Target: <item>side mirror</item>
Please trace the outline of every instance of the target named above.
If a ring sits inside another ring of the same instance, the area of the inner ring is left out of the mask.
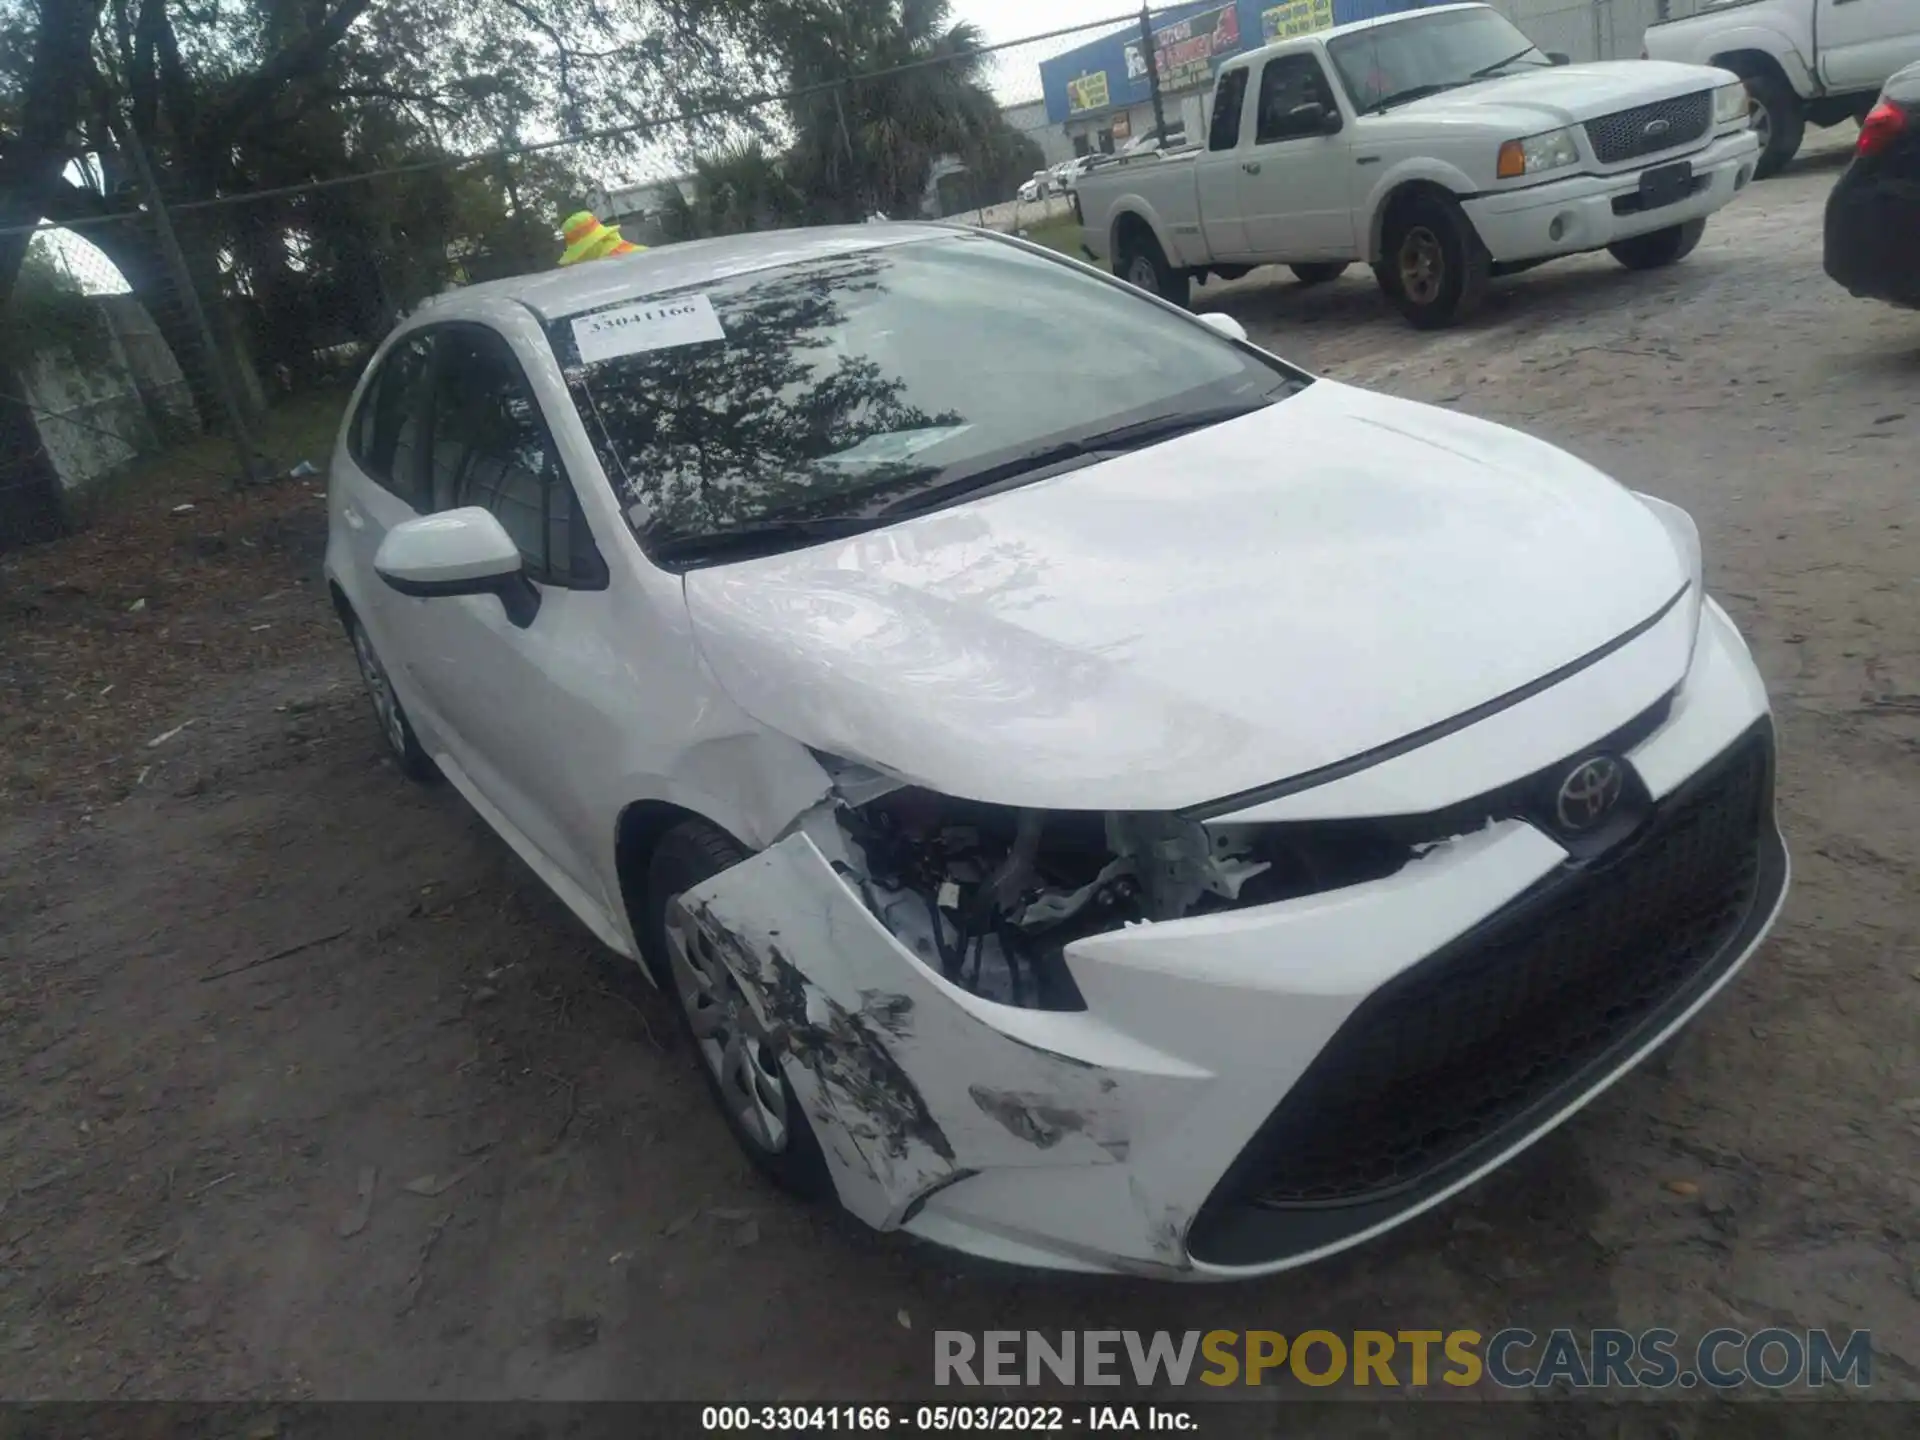
[[[1195,318],[1220,334],[1231,340],[1244,342],[1248,340],[1248,334],[1243,325],[1234,317],[1223,312],[1212,311],[1197,314]]]
[[[1329,134],[1337,132],[1341,127],[1339,112],[1319,102],[1306,102],[1286,112],[1290,128],[1296,134],[1322,133]]]
[[[1570,56],[1563,52],[1545,52],[1551,64],[1555,66],[1563,66],[1571,63]]]
[[[521,629],[531,624],[539,608],[539,591],[525,575],[520,550],[495,515],[484,507],[466,506],[397,524],[383,539],[374,558],[374,569],[385,583],[400,594],[422,599],[495,593],[500,598],[510,621]]]

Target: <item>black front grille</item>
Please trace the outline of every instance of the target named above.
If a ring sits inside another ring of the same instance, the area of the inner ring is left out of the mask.
[[[1704,136],[1710,127],[1713,103],[1712,92],[1705,91],[1609,114],[1586,123],[1585,128],[1597,160],[1603,164],[1614,164],[1671,149]]]
[[[1283,1101],[1211,1203],[1286,1209],[1370,1204],[1407,1188],[1491,1138],[1651,1018],[1724,952],[1756,903],[1763,833],[1771,829],[1771,733],[1762,726],[1656,811],[1642,832],[1607,863],[1564,869],[1486,922],[1378,991],[1357,1009]]]

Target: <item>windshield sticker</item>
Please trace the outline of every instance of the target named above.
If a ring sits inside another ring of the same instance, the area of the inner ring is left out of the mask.
[[[624,305],[573,319],[572,330],[582,364],[593,364],[609,359],[656,350],[724,340],[726,336],[709,297],[701,293]]]

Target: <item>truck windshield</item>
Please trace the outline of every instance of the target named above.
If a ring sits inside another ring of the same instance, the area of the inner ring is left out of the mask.
[[[1495,10],[1480,8],[1410,16],[1330,40],[1327,49],[1357,111],[1385,108],[1524,68],[1544,68],[1552,63],[1521,31]]]
[[[553,322],[547,330],[579,413],[641,545],[656,561],[679,569],[793,548],[955,502],[984,487],[998,488],[1215,423],[1290,395],[1308,379],[1120,285],[1002,240],[956,233],[759,270],[668,294],[636,296]]]

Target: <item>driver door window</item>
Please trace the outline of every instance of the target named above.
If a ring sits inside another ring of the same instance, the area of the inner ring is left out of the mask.
[[[1328,134],[1324,122],[1295,118],[1292,112],[1302,105],[1319,104],[1330,114],[1338,114],[1333,94],[1318,61],[1310,55],[1300,54],[1281,57],[1269,62],[1262,73],[1257,111],[1256,144],[1261,145]]]
[[[482,327],[462,325],[441,330],[431,429],[430,480],[434,510],[478,505],[492,512],[519,547],[529,578],[539,583],[589,589],[604,587],[607,575],[532,389],[505,339]]]

